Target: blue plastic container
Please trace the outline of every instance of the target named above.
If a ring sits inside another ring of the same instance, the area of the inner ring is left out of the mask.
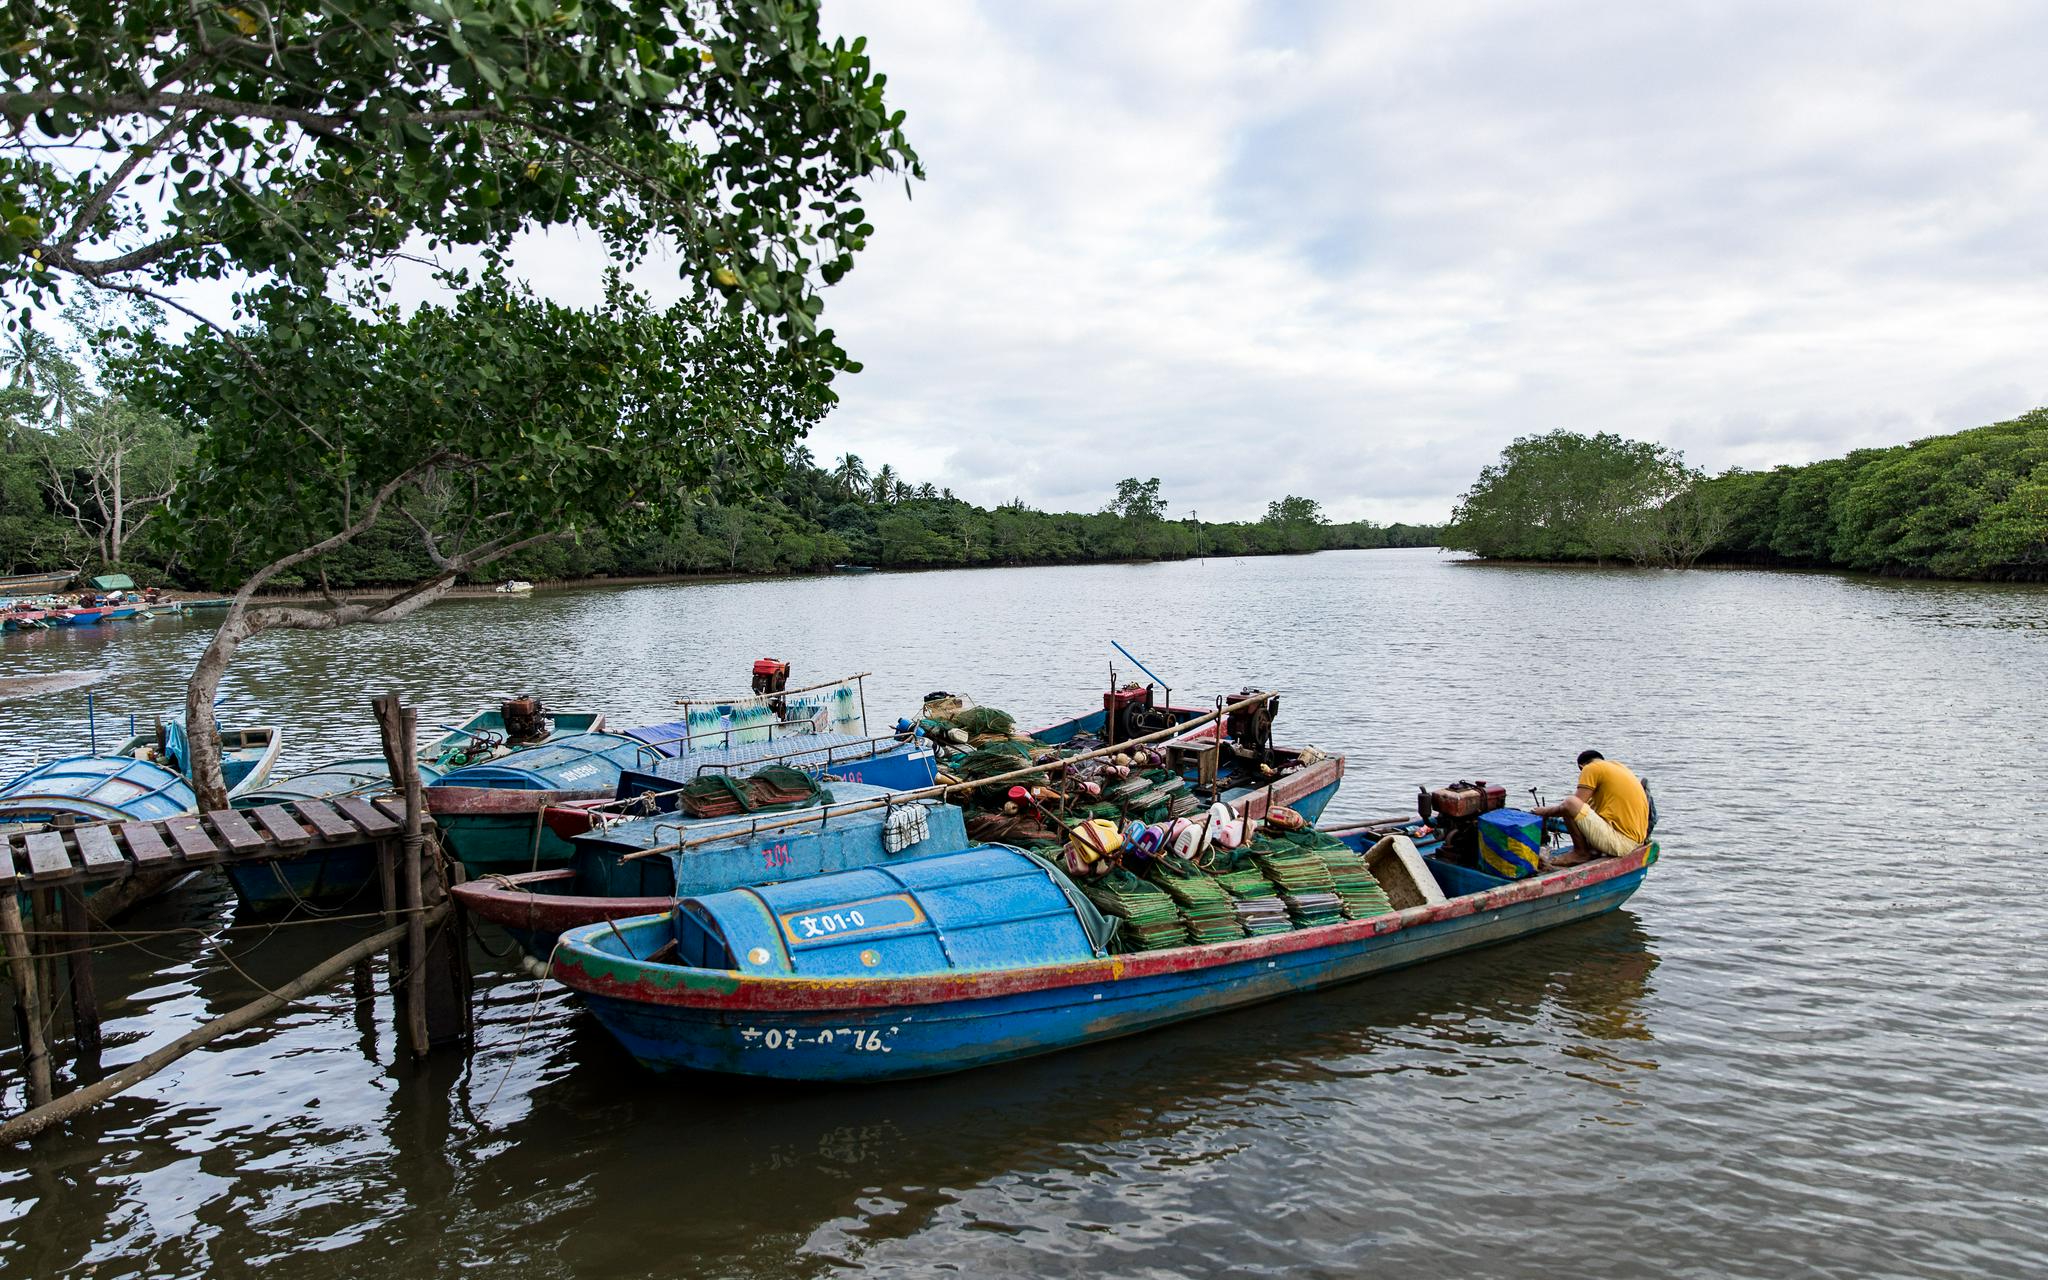
[[[986,846],[893,864],[685,899],[674,914],[679,962],[695,967],[811,977],[897,977],[953,971],[999,970],[1091,959],[1099,954],[1107,930],[1093,906],[1052,865],[1010,848]]]
[[[1544,821],[1533,813],[1504,807],[1479,816],[1480,860],[1485,869],[1510,880],[1523,878],[1538,873]]]

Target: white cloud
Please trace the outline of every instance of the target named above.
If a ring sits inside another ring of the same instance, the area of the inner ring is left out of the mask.
[[[1439,517],[1481,464],[1516,434],[1564,426],[1665,439],[1709,467],[1798,461],[2007,415],[2048,398],[2039,358],[2048,301],[2036,283],[2048,258],[2048,151],[2032,72],[2048,45],[2034,9],[1992,5],[1888,15],[1860,6],[1199,6],[838,3],[827,11],[834,29],[865,34],[931,174],[908,201],[892,186],[869,202],[879,237],[828,305],[827,319],[866,366],[814,443],[822,456],[847,448],[982,499],[1092,508],[1121,474],[1162,475],[1176,508],[1250,515],[1283,491],[1311,493],[1341,515]]]

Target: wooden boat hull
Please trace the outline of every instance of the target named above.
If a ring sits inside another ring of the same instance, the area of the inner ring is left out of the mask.
[[[574,851],[570,843],[549,830],[542,818],[549,807],[609,798],[611,790],[568,791],[508,790],[434,785],[424,791],[430,813],[460,862],[475,875],[505,874],[562,866]]]
[[[657,1071],[702,1071],[804,1081],[870,1082],[948,1073],[1091,1043],[1324,987],[1523,937],[1617,909],[1636,890],[1657,854],[1654,848],[1372,918],[1229,942],[1008,971],[967,972],[884,980],[760,977],[640,961],[674,935],[668,914],[571,930],[554,952],[552,976],[583,995],[595,1015],[640,1062]]]

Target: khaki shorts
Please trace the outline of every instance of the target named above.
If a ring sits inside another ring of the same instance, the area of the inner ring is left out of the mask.
[[[1587,848],[1603,856],[1622,857],[1632,853],[1640,843],[1623,834],[1600,815],[1588,804],[1581,809],[1577,817],[1567,819],[1567,823]]]

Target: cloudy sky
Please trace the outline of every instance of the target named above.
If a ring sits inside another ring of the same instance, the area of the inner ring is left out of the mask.
[[[866,36],[930,174],[907,200],[896,183],[869,203],[878,238],[828,304],[827,318],[866,367],[813,443],[821,457],[849,450],[976,498],[1090,510],[1123,474],[1161,475],[1174,510],[1245,516],[1286,491],[1314,495],[1339,516],[1438,519],[1481,465],[1516,435],[1556,428],[1610,430],[1671,443],[1709,469],[1795,462],[1994,420],[2048,401],[2048,7],[2037,4],[1839,5],[968,3],[827,0],[831,25]]]
[[[907,197],[900,181],[879,183],[867,208],[879,232],[824,314],[866,371],[839,384],[844,402],[811,441],[821,460],[849,451],[985,503],[1019,497],[1046,510],[1097,510],[1123,475],[1159,476],[1174,513],[1250,517],[1283,493],[1315,496],[1338,518],[1441,520],[1481,466],[1517,435],[1564,428],[1661,440],[1710,470],[1799,462],[1999,420],[2048,401],[2048,4],[1949,0],[1912,6],[1859,3],[1125,3],[1118,0],[826,0],[828,28],[865,36],[930,176]],[[520,256],[538,288],[573,303],[594,299],[604,256],[596,242],[552,236]],[[672,260],[635,273],[657,294],[677,291]]]

